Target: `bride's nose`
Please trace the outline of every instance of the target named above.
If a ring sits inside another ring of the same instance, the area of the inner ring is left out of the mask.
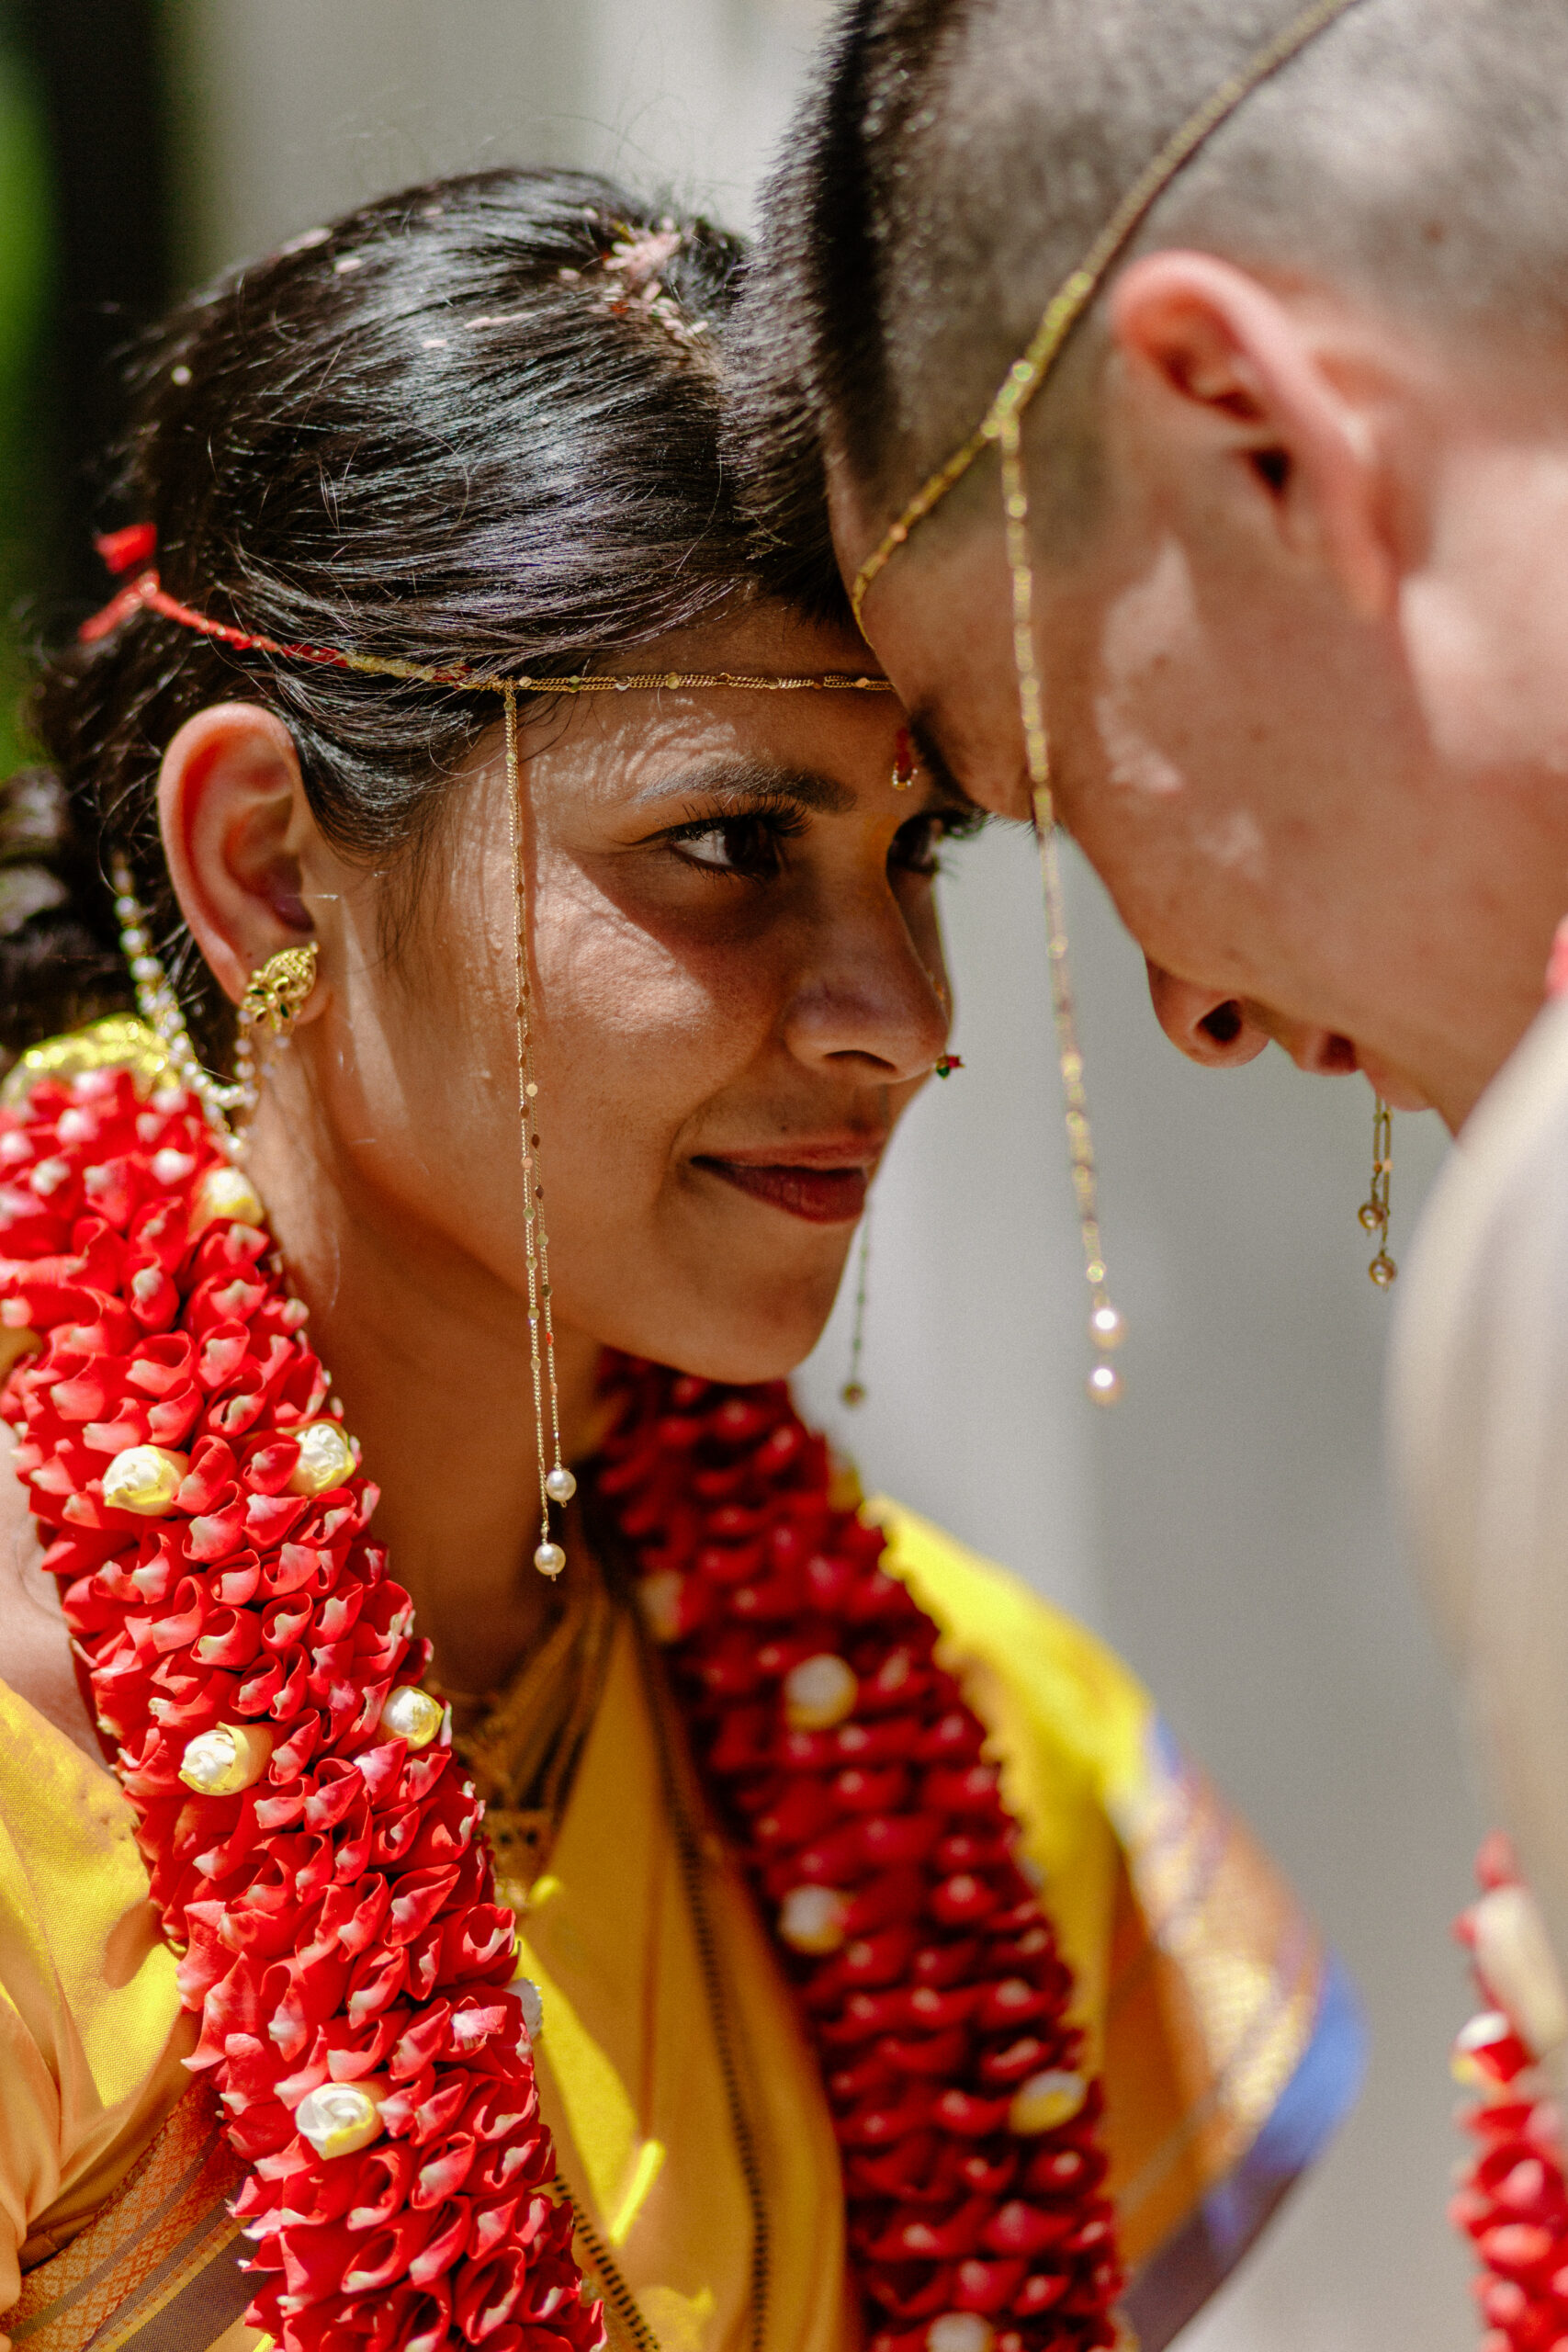
[[[798,975],[784,1018],[788,1048],[798,1059],[819,1068],[826,1064],[877,1083],[897,1084],[926,1077],[945,1047],[951,1023],[952,1000],[935,930],[929,944],[916,941],[891,893],[879,904],[862,902],[819,932],[814,943],[817,951]]]
[[[1184,981],[1145,958],[1150,996],[1156,1017],[1170,1041],[1190,1059],[1209,1067],[1238,1067],[1257,1057],[1270,1042],[1269,1034],[1250,1018],[1241,1001]]]

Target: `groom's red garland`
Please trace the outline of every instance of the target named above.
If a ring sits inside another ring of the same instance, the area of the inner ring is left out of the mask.
[[[347,1465],[325,1384],[264,1231],[236,1216],[231,1177],[192,1097],[172,1088],[143,1102],[124,1070],[37,1081],[23,1108],[0,1112],[0,1313],[41,1336],[1,1396],[98,1724],[127,1792],[186,2006],[202,2017],[192,2068],[210,2071],[248,2177],[236,2206],[256,2244],[253,2321],[298,2352],[350,2341],[397,2352],[468,2342],[499,2352],[598,2352],[604,2322],[583,2297],[516,1994],[512,1917],[496,1903],[475,1799],[408,1697],[429,1658],[367,1527],[376,1490]],[[628,1365],[626,1410],[602,1485],[641,1562],[648,1613],[671,1647],[700,1754],[796,1977],[843,2149],[852,2247],[881,2352],[1057,2352],[1111,2345],[1119,2278],[1095,2132],[1100,2094],[1080,2077],[1068,1972],[1018,1862],[980,1724],[935,1657],[936,1628],[880,1563],[881,1534],[830,1501],[825,1448],[797,1422],[783,1388],[738,1392]],[[364,2132],[332,2139],[333,2086],[363,2086]],[[215,1734],[230,1779],[191,1745]]]
[[[1481,2352],[1560,2352],[1568,2343],[1568,2163],[1561,2095],[1561,2063],[1568,2044],[1568,2004],[1543,1924],[1506,1838],[1495,1835],[1483,1844],[1476,1867],[1483,1894],[1457,1925],[1487,2007],[1460,2034],[1454,2055],[1455,2078],[1482,2096],[1462,2120],[1474,2143],[1450,2206],[1450,2220],[1472,2241],[1481,2267],[1473,2286],[1486,2334]]]

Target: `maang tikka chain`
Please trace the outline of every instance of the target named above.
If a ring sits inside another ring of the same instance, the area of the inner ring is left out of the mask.
[[[1369,1196],[1358,1211],[1359,1221],[1366,1232],[1378,1237],[1378,1249],[1368,1268],[1370,1278],[1381,1288],[1386,1289],[1397,1279],[1397,1265],[1386,1250],[1391,1213],[1392,1143],[1392,1106],[1379,1095],[1374,1102],[1372,1171]]]
[[[544,1223],[535,1048],[522,779],[515,689],[503,688],[505,753],[513,905],[514,956],[514,1014],[531,1379],[536,1433],[541,1537],[533,1557],[539,1573],[553,1580],[566,1566],[566,1553],[551,1535],[550,1505],[567,1505],[576,1492],[576,1477],[561,1460],[558,1385],[547,1243]]]
[[[1090,1300],[1089,1334],[1099,1354],[1086,1382],[1090,1398],[1105,1406],[1115,1403],[1122,1391],[1122,1374],[1110,1357],[1124,1337],[1125,1320],[1109,1295],[1098,1207],[1098,1174],[1087,1100],[1068,961],[1065,903],[1058,856],[1042,688],[1033,639],[1032,570],[1029,547],[1029,509],[1019,418],[1008,418],[998,435],[1011,591],[1012,650],[1042,871],[1054,1022],[1063,1090],[1071,1171]]]

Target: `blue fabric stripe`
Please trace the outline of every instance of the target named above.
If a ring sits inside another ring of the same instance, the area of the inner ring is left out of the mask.
[[[1330,1954],[1325,1971],[1312,2041],[1265,2126],[1235,2170],[1213,2188],[1195,2214],[1141,2269],[1123,2302],[1144,2352],[1162,2352],[1235,2267],[1302,2172],[1318,2156],[1355,2100],[1365,2071],[1367,2034],[1358,1996],[1344,1966]]]

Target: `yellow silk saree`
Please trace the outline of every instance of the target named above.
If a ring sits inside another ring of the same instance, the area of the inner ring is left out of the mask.
[[[1125,2312],[1145,2352],[1168,2343],[1226,2275],[1349,2104],[1360,2066],[1360,2027],[1345,1981],[1265,1858],[1176,1751],[1144,1690],[1102,1644],[1010,1577],[893,1503],[876,1502],[897,1571],[933,1617],[1002,1764],[1004,1790],[1077,1981],[1078,2013],[1106,2081],[1105,2137],[1130,2288]],[[184,2087],[188,2033],[117,1783],[19,1699],[0,1691],[0,2322],[28,2352],[234,2352],[257,2341],[243,2325],[244,2244],[224,2207],[239,2177],[206,2089]],[[663,2352],[730,2352],[746,2332],[748,2211],[660,1782],[635,1643],[621,1635],[549,1865],[522,1920],[522,1968],[542,1993],[540,2091],[572,2198],[626,2281]],[[774,2256],[769,2339],[786,2352],[834,2352],[855,2342],[836,2151],[824,2096],[784,1980],[739,1877],[721,1865],[714,1885],[764,2157]]]

